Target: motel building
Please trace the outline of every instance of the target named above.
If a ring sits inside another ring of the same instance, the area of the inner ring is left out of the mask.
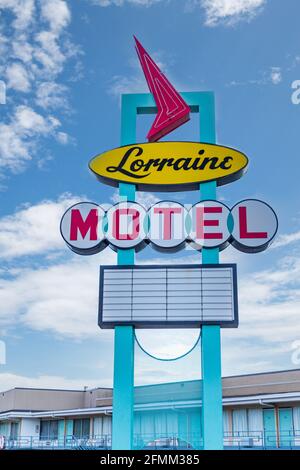
[[[0,393],[0,432],[2,448],[8,449],[111,449],[112,413],[112,389],[99,387],[94,389],[69,390],[16,388]],[[300,448],[300,370],[295,370],[226,377],[222,380],[223,394],[223,423],[224,447],[234,449],[283,449]],[[202,441],[199,425],[201,421],[201,380],[190,381],[135,387],[135,414],[134,449],[201,449]]]

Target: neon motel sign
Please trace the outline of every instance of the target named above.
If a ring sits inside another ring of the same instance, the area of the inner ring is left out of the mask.
[[[148,244],[160,251],[168,250],[175,251],[184,248],[187,244],[197,250],[204,248],[218,248],[222,250],[231,244],[239,250],[245,252],[253,253],[265,250],[273,240],[278,228],[277,216],[269,205],[259,200],[249,199],[240,202],[230,209],[223,203],[208,200],[197,203],[188,209],[179,203],[167,201],[162,201],[155,204],[147,210],[141,205],[135,202],[120,202],[112,206],[107,210],[95,203],[89,202],[83,202],[76,204],[68,209],[63,216],[61,222],[61,234],[70,249],[79,254],[83,255],[96,254],[109,245],[112,249],[133,249],[139,251]]]
[[[93,202],[81,202],[70,207],[62,217],[60,226],[61,234],[67,245],[73,251],[81,255],[94,255],[109,246],[114,250],[132,250],[139,251],[149,244],[156,250],[174,252],[188,246],[197,250],[217,248],[221,251],[231,244],[238,250],[249,253],[256,253],[265,250],[273,240],[278,228],[278,221],[274,210],[265,202],[255,199],[247,199],[239,202],[230,208],[220,202],[213,200],[203,200],[193,205],[183,205],[177,202],[161,201],[155,204],[147,210],[140,204],[132,201],[120,202],[108,208]],[[201,184],[213,181],[219,186],[228,184],[242,177],[248,168],[248,159],[245,154],[235,149],[220,145],[200,142],[156,142],[161,138],[190,119],[190,108],[157,66],[139,42],[136,39],[136,49],[150,90],[153,96],[157,109],[157,114],[147,137],[149,142],[126,145],[100,153],[89,162],[89,168],[102,183],[114,186],[124,183],[133,184],[139,191],[182,191],[198,189]],[[126,323],[124,319],[108,318],[103,323],[102,312],[100,316],[100,326]],[[237,302],[234,302],[235,310],[234,317],[227,323],[237,326]],[[141,271],[132,268],[132,276],[141,275]],[[128,318],[133,318],[135,312],[127,310]],[[215,317],[214,321],[219,325],[221,320]],[[186,281],[184,277],[180,281],[186,286]],[[236,289],[236,279],[231,288]],[[197,318],[197,325],[204,321]],[[213,267],[206,267],[212,273]]]

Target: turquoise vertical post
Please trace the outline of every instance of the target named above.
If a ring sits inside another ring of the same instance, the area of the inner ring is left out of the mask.
[[[203,447],[204,450],[218,450],[223,449],[223,424],[222,401],[221,351],[221,337],[220,326],[202,326],[201,343],[202,375],[202,413]],[[200,105],[200,131],[201,141],[209,143],[216,143],[215,122],[215,110],[213,94],[207,96],[205,110]],[[200,196],[202,200],[207,199],[216,200],[216,182],[209,182],[200,185]],[[215,264],[219,262],[219,249],[202,249],[202,263]]]
[[[134,328],[131,326],[115,326],[114,347],[114,368],[113,391],[113,409],[112,432],[112,448],[115,450],[131,450],[133,446],[134,406]],[[132,106],[131,95],[122,95],[121,128],[121,145],[134,143],[136,138],[136,109]],[[135,201],[135,185],[123,183],[119,184],[119,195],[121,200]],[[136,257],[133,249],[127,250],[118,250],[118,265],[133,265]]]
[[[113,402],[113,425],[112,448],[122,450],[131,449],[133,444],[134,376],[134,331],[132,327],[115,327],[115,336],[114,381]],[[202,358],[202,381],[203,385],[202,404],[202,422],[204,449],[223,449],[222,396],[220,326],[207,326],[202,328],[201,354]],[[136,137],[136,114],[142,114],[157,113],[153,96],[149,93],[122,95],[122,112],[121,145],[135,143]],[[192,112],[200,112],[200,133],[202,142],[215,143],[214,95],[210,92],[187,92],[181,94],[190,106]],[[201,199],[216,199],[216,182],[209,182],[201,185],[200,190]],[[119,194],[122,199],[135,200],[135,185],[120,183],[119,188]],[[119,250],[118,255],[118,264],[125,265],[134,264],[134,250]],[[212,264],[219,263],[219,254],[217,249],[202,251],[202,262]]]
[[[119,326],[115,327],[114,350],[114,377],[113,400],[112,440],[112,448],[115,450],[131,450],[133,446],[133,430],[134,408],[134,331],[132,326]]]

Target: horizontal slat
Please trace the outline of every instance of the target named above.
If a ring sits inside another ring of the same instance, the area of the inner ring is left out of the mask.
[[[116,292],[120,291],[125,292],[131,290],[131,285],[125,285],[121,284],[123,285],[105,285],[103,291],[106,292]]]
[[[167,300],[166,296],[162,297],[163,296],[142,296],[144,297],[138,296],[133,296],[132,300],[132,304],[135,305],[137,304],[142,305],[154,305],[160,304],[165,306],[167,302]]]
[[[120,270],[106,270],[105,273],[105,279],[111,279],[124,278],[128,277],[126,278],[132,277],[132,270],[124,269]]]
[[[166,277],[166,270],[144,270],[138,269],[140,270],[133,271],[133,279],[157,279],[157,278],[161,279],[165,279]]]
[[[231,293],[232,291],[232,289],[227,285],[205,284],[207,285],[202,285],[202,291],[205,295],[205,291],[206,292],[211,295],[214,292],[223,292]]]
[[[124,320],[129,320],[131,317],[131,311],[124,311],[118,310],[120,311],[108,311],[103,313],[103,317],[104,321],[108,319],[109,318],[121,318]]]
[[[132,299],[130,298],[125,298],[127,299],[115,297],[110,297],[112,298],[105,298],[103,302],[103,305],[106,306],[110,305],[121,306],[128,306],[131,308],[132,303]]]
[[[207,318],[208,319],[212,317],[225,318],[225,317],[228,318],[232,317],[232,312],[231,310],[227,311],[224,309],[221,310],[217,309],[209,309],[211,310],[206,309],[202,311],[203,318]]]
[[[134,318],[138,317],[142,317],[144,321],[149,321],[153,318],[158,318],[158,317],[163,321],[165,321],[166,317],[166,309],[133,309],[132,313],[132,317]]]
[[[166,287],[165,283],[161,284],[154,284],[156,285],[148,284],[135,284],[133,287],[133,292],[150,292],[165,291],[166,293]]]
[[[219,303],[213,302],[207,302],[202,304],[202,309],[203,311],[215,309],[218,310],[232,310],[232,304],[227,302],[226,303],[220,302]]]
[[[115,291],[103,292],[103,299],[113,298],[115,297],[119,297],[124,299],[128,298],[131,299],[132,295],[131,291],[123,291],[121,292],[117,290]]]

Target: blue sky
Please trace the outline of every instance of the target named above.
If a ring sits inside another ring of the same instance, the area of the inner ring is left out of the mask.
[[[88,170],[88,161],[96,154],[119,145],[120,125],[120,93],[148,91],[134,48],[132,34],[136,35],[180,91],[214,90],[216,98],[218,143],[241,149],[250,159],[249,172],[239,181],[218,190],[218,197],[229,205],[248,197],[257,197],[271,204],[278,214],[280,229],[275,244],[263,254],[247,255],[230,248],[221,253],[221,262],[238,262],[240,303],[240,328],[222,331],[224,375],[299,367],[300,327],[300,280],[299,142],[300,107],[292,103],[292,83],[300,78],[299,4],[297,0],[89,0],[0,0],[0,78],[6,85],[6,104],[0,104],[1,119],[0,124],[0,331],[7,350],[6,364],[0,365],[0,390],[15,386],[44,386],[77,388],[82,386],[111,385],[113,362],[113,332],[100,330],[97,325],[98,272],[100,263],[116,263],[115,254],[108,248],[97,256],[81,257],[67,250],[59,234],[59,219],[68,206],[83,199],[101,203],[112,202],[116,197],[115,190],[98,182]],[[196,378],[200,375],[199,350],[175,364],[152,361],[137,349],[136,354],[136,384]],[[197,335],[197,330],[171,332],[140,332],[139,337],[147,348],[156,354],[170,354],[187,349]],[[197,116],[173,135],[172,139],[197,139]],[[160,255],[148,247],[137,258],[138,262],[170,262],[170,255]],[[152,118],[140,117],[138,121],[138,141],[144,141]],[[195,251],[187,250],[175,255],[179,261],[198,262],[201,256]],[[174,200],[189,203],[197,200],[198,192],[169,194]],[[145,205],[167,195],[139,193],[139,198]]]

